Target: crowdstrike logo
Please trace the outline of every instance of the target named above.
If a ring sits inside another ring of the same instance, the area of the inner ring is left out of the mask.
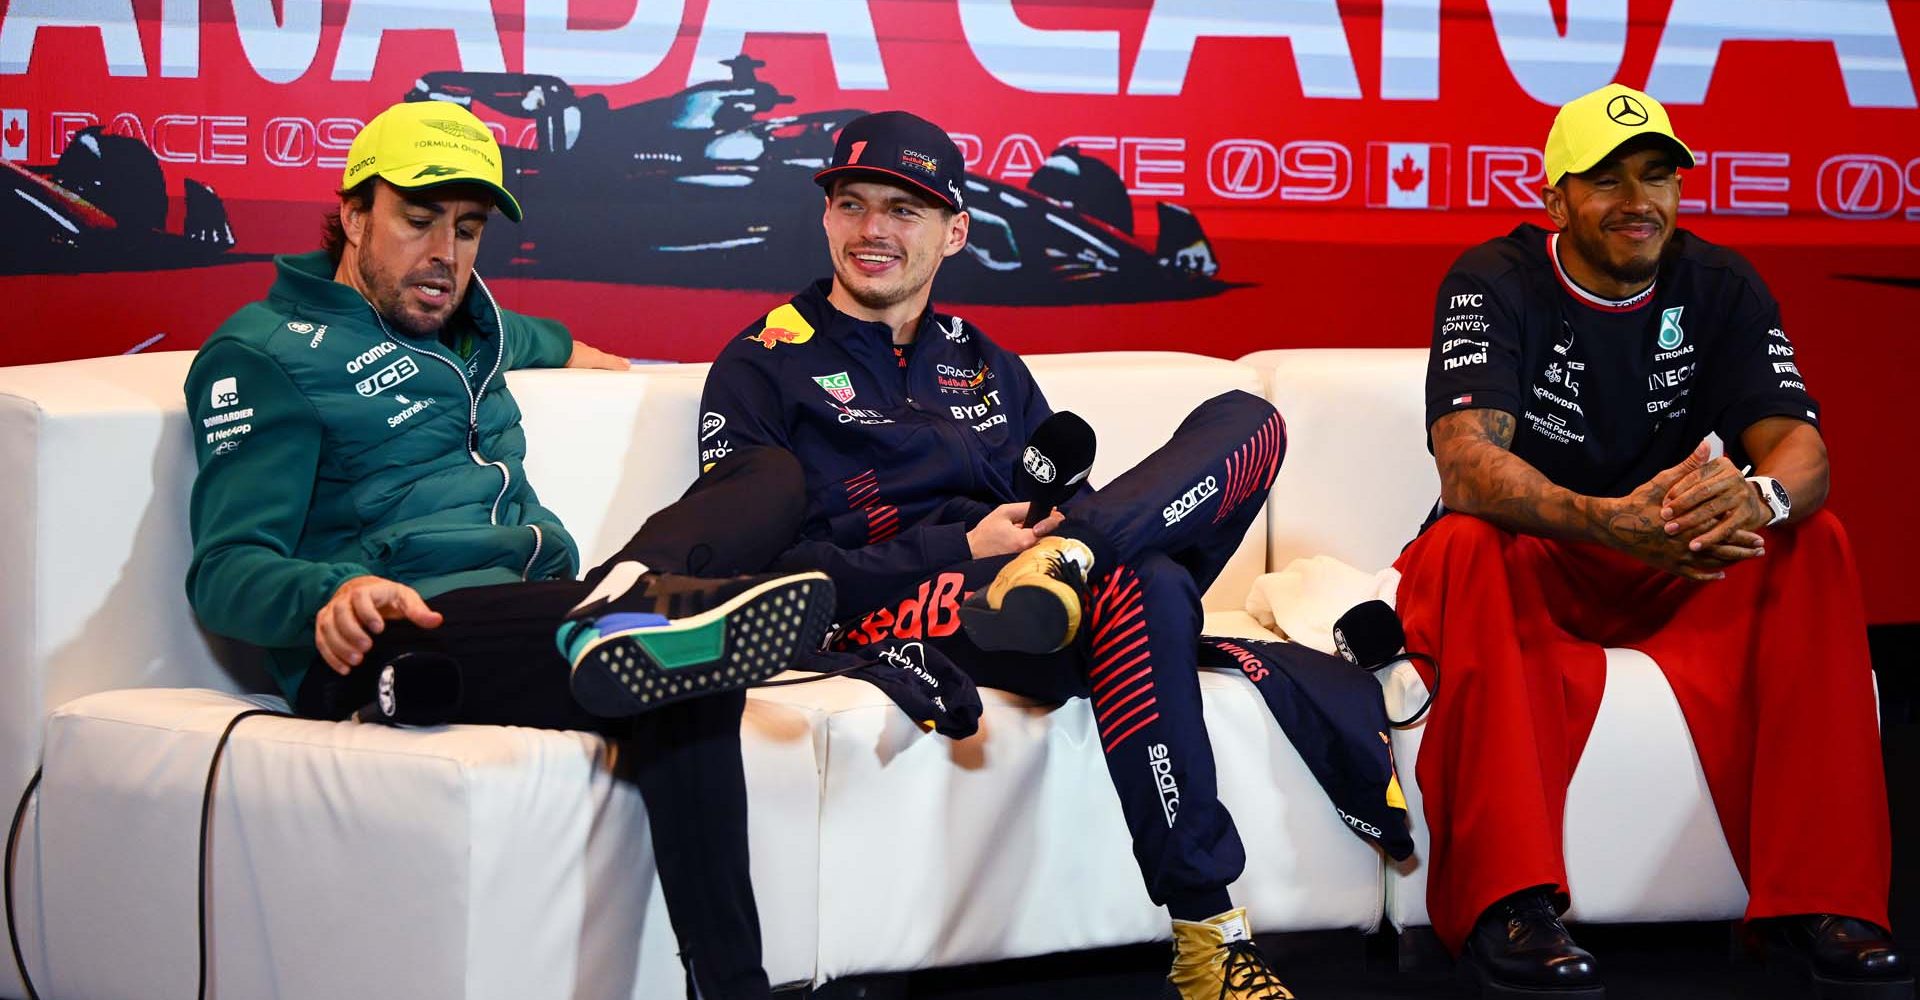
[[[1180,803],[1180,792],[1177,780],[1173,774],[1169,750],[1164,743],[1156,743],[1147,747],[1148,765],[1160,798],[1166,823],[1169,828],[1173,827],[1176,821]]]
[[[1209,475],[1197,483],[1162,511],[1166,526],[1171,527],[1182,520],[1201,504],[1219,492],[1215,476]]]

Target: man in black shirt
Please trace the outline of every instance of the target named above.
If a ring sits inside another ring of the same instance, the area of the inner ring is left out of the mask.
[[[1464,955],[1489,995],[1604,996],[1595,962],[1559,924],[1567,889],[1561,834],[1567,783],[1597,713],[1608,645],[1646,651],[1666,673],[1689,725],[1730,849],[1749,888],[1750,936],[1813,983],[1844,984],[1849,996],[1912,997],[1912,970],[1885,932],[1891,847],[1863,610],[1846,535],[1824,504],[1829,480],[1818,403],[1809,395],[1777,304],[1744,258],[1675,227],[1682,174],[1694,161],[1654,99],[1613,84],[1565,105],[1547,138],[1544,202],[1554,231],[1527,225],[1464,253],[1440,287],[1426,393],[1430,441],[1443,493],[1420,537],[1402,554],[1399,604],[1411,647],[1431,651],[1450,676],[1429,720],[1417,769],[1432,837],[1428,906],[1441,939]],[[1711,458],[1710,433],[1726,452]]]

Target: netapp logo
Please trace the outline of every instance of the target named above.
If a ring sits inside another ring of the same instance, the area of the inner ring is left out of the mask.
[[[1216,477],[1209,475],[1164,509],[1163,516],[1166,526],[1170,527],[1182,520],[1203,502],[1218,492]]]
[[[1165,744],[1157,743],[1147,747],[1148,764],[1160,797],[1166,823],[1169,828],[1174,827],[1180,803],[1180,793],[1177,781],[1173,774],[1169,751]]]
[[[356,384],[356,391],[362,396],[373,397],[417,375],[420,370],[416,362],[410,356],[403,356],[377,371],[372,375]]]

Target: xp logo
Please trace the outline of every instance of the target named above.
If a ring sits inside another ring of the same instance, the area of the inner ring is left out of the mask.
[[[355,387],[359,394],[366,397],[373,397],[417,375],[420,370],[416,362],[409,356],[402,356],[365,379],[358,382]]]
[[[1053,482],[1057,474],[1055,464],[1035,447],[1029,445],[1024,451],[1022,457],[1023,468],[1037,481],[1044,484]]]
[[[424,177],[437,177],[455,175],[460,171],[456,168],[438,165],[427,165],[413,175],[413,179],[418,179]]]
[[[1660,349],[1670,351],[1680,346],[1684,338],[1684,332],[1680,321],[1684,306],[1665,309],[1662,313],[1657,343]]]
[[[1618,124],[1635,127],[1647,124],[1649,117],[1647,110],[1639,101],[1629,95],[1621,94],[1610,100],[1606,109],[1609,118]]]
[[[211,387],[210,398],[211,405],[217,408],[231,407],[238,403],[237,384],[237,377],[225,377],[215,381]]]

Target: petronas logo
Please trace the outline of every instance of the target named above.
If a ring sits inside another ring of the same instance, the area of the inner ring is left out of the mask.
[[[1679,347],[1684,340],[1684,331],[1680,322],[1684,306],[1663,309],[1657,343],[1661,350],[1670,351]]]

